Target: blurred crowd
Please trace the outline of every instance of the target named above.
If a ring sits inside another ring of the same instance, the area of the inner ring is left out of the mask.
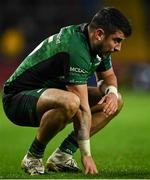
[[[0,1],[0,87],[2,87],[3,83],[9,76],[23,59],[28,54],[45,38],[53,34],[58,32],[61,27],[66,26],[72,24],[76,24],[88,21],[91,16],[97,11],[97,7],[102,7],[101,1],[95,0],[92,1],[88,0],[66,0],[62,1],[58,0],[14,0],[12,1],[6,0],[4,1]]]
[[[16,68],[24,58],[28,54],[39,44],[41,40],[59,31],[60,28],[71,24],[76,24],[84,22],[88,22],[91,18],[101,7],[105,5],[109,5],[109,1],[105,0],[62,0],[64,1],[56,0],[14,0],[12,1],[8,0],[0,1],[0,88],[2,87],[4,82]],[[138,82],[138,79],[137,72],[143,72],[143,68],[143,64],[142,67],[138,64],[136,69],[135,63],[131,63],[135,70],[132,75],[133,75],[132,82],[134,83],[133,87],[137,88],[136,82]],[[115,61],[115,65],[116,71],[119,75],[122,65],[117,61]],[[125,70],[124,75],[119,77],[121,83],[126,80],[129,80],[128,76],[124,76],[128,73]],[[150,4],[148,0],[143,1],[146,5],[145,11],[149,12]],[[150,79],[147,86],[143,86],[147,88],[145,89],[150,89]],[[145,73],[149,74],[150,68],[147,68],[144,72]],[[146,59],[146,67],[150,66],[147,63],[150,59]],[[129,60],[128,63],[125,63],[128,70],[129,70]],[[150,21],[150,14],[149,17],[148,21]],[[148,28],[150,27],[148,24]],[[140,78],[141,81],[141,75]]]
[[[22,53],[28,54],[26,52],[30,51],[36,45],[44,38],[52,34],[57,32],[62,26],[66,26],[71,24],[75,24],[88,21],[91,12],[94,14],[96,10],[96,6],[98,5],[98,1],[94,0],[95,1],[77,0],[67,0],[63,1],[57,0],[14,0],[12,1],[6,0],[0,2],[0,27],[1,43],[1,47],[0,52],[2,56],[8,55],[13,56],[23,55]]]

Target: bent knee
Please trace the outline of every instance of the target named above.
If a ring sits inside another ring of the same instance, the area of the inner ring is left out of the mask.
[[[80,106],[80,101],[79,97],[75,94],[74,93],[70,93],[66,99],[65,103],[64,104],[64,108],[66,111],[68,115],[68,116],[72,116],[75,115],[75,114],[78,110]]]
[[[120,112],[124,104],[122,96],[119,92],[118,94],[118,112]]]

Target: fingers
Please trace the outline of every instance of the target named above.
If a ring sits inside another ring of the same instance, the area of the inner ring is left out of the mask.
[[[98,174],[98,173],[97,169],[89,168],[88,170],[88,167],[85,171],[85,175],[90,174]]]
[[[86,167],[85,172],[85,174],[97,174],[98,172],[97,168],[96,168],[95,164],[93,164],[91,165]]]
[[[116,112],[117,108],[117,105],[115,104],[111,101],[109,101],[104,107],[103,112],[107,114],[108,115],[110,115]]]
[[[112,94],[107,94],[107,95],[103,97],[99,103],[104,103],[104,105],[103,112],[104,112],[106,117],[107,117],[113,114],[117,111],[118,107],[118,102],[117,98],[115,94],[111,93]]]
[[[85,174],[97,174],[98,172],[98,171],[94,162],[91,156],[86,156],[82,157],[82,162],[85,169]]]
[[[117,111],[118,107],[118,100],[115,94],[114,93],[110,93],[106,95],[98,102],[97,107],[95,104],[95,106],[91,108],[91,112],[94,113],[98,111],[103,111],[105,116],[107,117],[113,114]]]
[[[105,96],[97,103],[100,104],[104,103],[105,100]]]

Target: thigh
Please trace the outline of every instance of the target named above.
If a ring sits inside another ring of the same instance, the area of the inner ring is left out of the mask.
[[[95,105],[100,101],[104,94],[100,91],[98,87],[88,87],[88,93],[89,103],[90,107],[94,106]]]
[[[23,91],[17,94],[13,95],[5,95],[3,99],[3,102],[4,110],[7,116],[13,123],[17,125],[24,126],[38,127],[39,125],[39,123],[37,117],[36,108],[37,102],[40,96],[46,89],[42,88],[44,89],[37,89],[33,90]]]
[[[52,88],[48,88],[50,89],[45,90],[41,95],[39,99],[38,98],[37,106],[36,110],[37,110],[38,119],[40,120],[44,113],[49,110],[51,109],[58,108],[63,108],[68,109],[69,105],[70,107],[71,102],[78,102],[78,96],[73,93],[66,90]]]

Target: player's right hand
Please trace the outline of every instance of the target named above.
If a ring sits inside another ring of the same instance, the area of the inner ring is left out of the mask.
[[[86,174],[97,174],[98,172],[97,168],[93,159],[91,156],[84,156],[80,158],[82,159],[81,160],[84,167],[85,173]]]

